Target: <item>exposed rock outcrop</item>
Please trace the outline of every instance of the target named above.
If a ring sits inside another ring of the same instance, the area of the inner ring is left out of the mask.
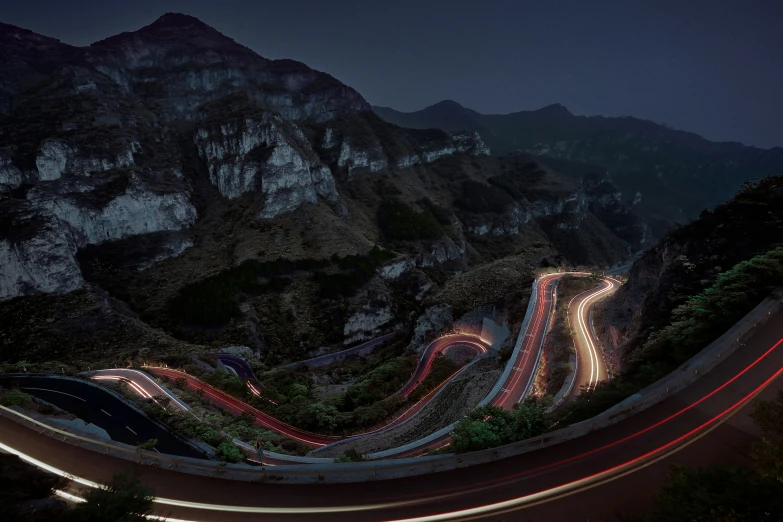
[[[210,179],[224,197],[234,198],[251,191],[260,191],[267,197],[260,217],[270,218],[295,209],[305,203],[315,203],[319,196],[331,202],[337,201],[338,195],[334,180],[328,167],[323,165],[299,129],[276,115],[264,113],[259,117],[224,123],[209,127],[199,127],[195,134],[195,141],[202,156],[207,160]]]
[[[446,328],[452,323],[452,307],[448,304],[442,303],[427,308],[425,311],[417,320],[411,344],[419,354],[426,348],[427,341],[432,338]]]

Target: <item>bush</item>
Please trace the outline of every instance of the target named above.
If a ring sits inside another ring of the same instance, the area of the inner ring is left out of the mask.
[[[412,240],[435,239],[443,235],[443,230],[430,210],[417,211],[409,205],[397,199],[393,199],[382,202],[377,214],[379,226],[387,238],[393,240]]]
[[[549,424],[544,405],[536,400],[528,400],[517,405],[510,411],[493,406],[486,406],[474,409],[464,418],[457,423],[452,433],[451,448],[458,453],[486,449],[537,436],[545,433]]]
[[[779,391],[775,400],[759,401],[755,403],[751,416],[755,423],[760,428],[763,438],[753,446],[753,457],[762,476],[771,477],[783,482],[783,391]]]
[[[138,449],[145,450],[153,450],[158,443],[158,439],[154,438],[152,438],[138,445],[137,446]]]
[[[32,404],[32,400],[31,396],[17,389],[11,389],[0,395],[0,404],[7,407],[14,406],[18,406],[24,408],[29,408]]]
[[[141,483],[138,478],[123,474],[115,474],[111,482],[105,485],[105,488],[94,488],[89,490],[85,496],[86,503],[76,504],[72,511],[66,516],[66,520],[77,522],[103,522],[107,521],[128,522],[142,522],[147,520],[147,516],[153,514],[153,492]]]
[[[657,522],[690,522],[695,521],[742,522],[783,521],[783,483],[774,479],[761,477],[752,470],[735,467],[698,469],[675,467],[667,477],[663,488],[657,497],[649,520]]]
[[[359,453],[356,449],[352,448],[342,453],[339,457],[335,459],[335,462],[341,463],[342,462],[360,462],[367,461],[367,458],[363,455]]]
[[[244,455],[241,450],[228,439],[224,439],[218,446],[216,449],[216,456],[225,462],[234,463],[240,462],[244,459]]]

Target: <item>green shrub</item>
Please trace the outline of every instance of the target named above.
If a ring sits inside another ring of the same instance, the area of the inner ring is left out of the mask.
[[[17,389],[12,389],[4,392],[0,397],[0,404],[7,407],[14,406],[18,406],[26,409],[32,405],[32,400],[31,396]]]
[[[493,406],[486,406],[475,409],[456,424],[452,434],[451,448],[458,453],[490,448],[538,436],[546,432],[549,422],[544,405],[538,400],[528,400],[517,405],[510,411]]]
[[[216,448],[216,456],[225,462],[234,463],[240,462],[244,459],[244,455],[241,450],[228,439],[224,439]]]
[[[344,452],[334,461],[340,463],[345,462],[362,462],[368,460],[365,456],[361,454],[354,448],[350,448]]]
[[[66,514],[65,520],[76,522],[103,522],[107,521],[128,522],[142,522],[148,520],[147,516],[152,515],[154,510],[153,503],[154,496],[152,490],[143,485],[138,478],[123,474],[115,474],[111,482],[106,484],[104,488],[90,488],[85,495],[86,502],[76,504],[72,511]]]

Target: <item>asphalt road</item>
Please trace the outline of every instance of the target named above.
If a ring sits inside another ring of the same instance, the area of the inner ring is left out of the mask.
[[[341,440],[345,437],[316,434],[293,427],[227,394],[204,383],[192,376],[176,370],[165,368],[148,368],[149,373],[166,376],[172,379],[183,378],[187,380],[189,389],[200,390],[212,401],[236,415],[246,412],[250,413],[256,418],[256,424],[283,434],[300,442],[305,445],[316,448]],[[406,397],[426,378],[436,357],[447,348],[456,344],[474,346],[477,352],[484,353],[488,346],[475,336],[469,335],[454,335],[441,337],[432,342],[425,350],[411,378],[396,394]],[[410,418],[423,408],[434,393],[432,392],[383,426],[374,430],[350,436],[367,435],[391,428]]]
[[[44,400],[75,415],[86,422],[103,428],[113,440],[131,445],[137,445],[153,438],[158,439],[156,447],[158,452],[203,459],[204,455],[178,439],[150,419],[121,400],[95,386],[72,380],[40,376],[1,376],[0,381],[4,387],[15,386],[24,392]]]
[[[608,278],[603,280],[600,286],[596,289],[592,289],[579,294],[572,299],[568,307],[568,314],[569,322],[575,335],[574,342],[576,353],[576,361],[575,376],[570,390],[566,397],[572,397],[578,395],[583,388],[588,389],[594,387],[597,383],[608,379],[608,374],[601,350],[593,336],[590,327],[590,311],[592,306],[599,301],[609,296],[619,288],[619,283],[612,279]]]
[[[152,378],[147,374],[138,370],[130,369],[112,369],[108,370],[97,370],[86,373],[92,380],[114,382],[120,381],[127,384],[129,389],[140,396],[146,398],[151,398],[157,401],[156,397],[165,397],[169,399],[169,407],[182,411],[190,411],[190,407],[180,400],[172,393],[160,385]]]
[[[565,274],[559,273],[545,275],[541,277],[537,288],[536,305],[527,327],[523,342],[512,370],[496,397],[491,401],[492,405],[506,409],[512,409],[526,394],[534,378],[543,347],[543,341],[546,335],[549,318],[552,314],[554,302],[554,293],[558,281]]]
[[[781,388],[779,376],[783,371],[783,313],[777,312],[766,325],[758,328],[745,344],[697,381],[663,401],[609,427],[541,450],[476,466],[415,477],[351,484],[291,485],[236,482],[159,470],[69,446],[58,440],[40,435],[10,420],[0,418],[0,442],[64,470],[94,480],[105,480],[116,470],[136,472],[160,497],[201,503],[187,506],[160,505],[160,514],[184,520],[216,521],[279,520],[399,520],[403,519],[436,520],[483,516],[489,520],[524,520],[533,522],[559,520],[604,520],[618,509],[637,513],[646,507],[670,464],[747,463],[749,446],[756,434],[744,413],[729,416],[766,385]],[[499,505],[490,513],[485,511],[501,501],[510,512],[504,513]]]

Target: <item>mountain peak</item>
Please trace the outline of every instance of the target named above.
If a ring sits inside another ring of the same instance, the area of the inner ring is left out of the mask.
[[[559,103],[555,103],[544,107],[533,112],[550,116],[573,116],[573,114],[563,105]]]
[[[215,31],[216,30],[196,17],[182,13],[168,12],[158,18],[151,24],[146,27],[170,27],[175,28],[194,27]]]
[[[424,110],[433,109],[440,109],[459,110],[463,110],[466,108],[454,100],[447,99],[449,100],[444,100],[436,103],[424,109]]]

